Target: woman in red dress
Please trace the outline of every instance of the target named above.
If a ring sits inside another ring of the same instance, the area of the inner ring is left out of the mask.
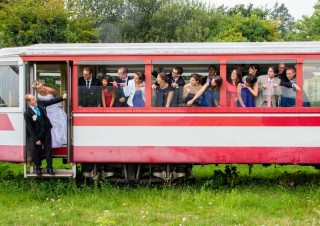
[[[241,71],[237,69],[233,69],[231,73],[230,77],[227,78],[226,86],[227,90],[227,106],[230,107],[238,107],[237,88],[238,84],[240,83],[242,78]]]
[[[115,97],[115,89],[112,83],[113,83],[113,78],[109,75],[106,74],[102,79],[102,90],[101,94],[103,107],[112,107],[114,103]]]

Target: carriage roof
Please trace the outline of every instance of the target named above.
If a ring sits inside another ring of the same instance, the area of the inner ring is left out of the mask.
[[[240,42],[229,42],[211,43],[206,43],[108,43],[72,44],[68,43],[64,44],[38,44],[29,46],[21,47],[6,48],[0,49],[0,57],[16,56],[21,55],[176,55],[183,54],[190,55],[213,54],[290,54],[294,53],[299,54],[315,54],[320,53],[320,42]]]

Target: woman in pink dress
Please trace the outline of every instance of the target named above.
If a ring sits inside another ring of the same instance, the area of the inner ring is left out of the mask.
[[[102,79],[102,89],[101,93],[102,103],[103,107],[112,107],[114,103],[115,97],[115,89],[112,83],[113,83],[113,78],[109,75],[106,74]]]
[[[230,107],[237,107],[238,98],[237,97],[237,87],[239,83],[241,80],[242,74],[241,76],[241,71],[237,69],[233,69],[231,73],[230,77],[227,78],[226,86],[227,90],[227,106]]]

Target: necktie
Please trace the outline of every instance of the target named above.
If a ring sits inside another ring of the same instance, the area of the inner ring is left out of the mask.
[[[267,93],[268,91],[267,96],[267,107],[271,107],[271,102],[272,90],[272,86],[271,79],[268,83],[268,87],[267,90],[268,88]]]
[[[90,89],[90,81],[87,80],[86,82],[88,83],[86,85],[88,89]]]
[[[39,109],[36,105],[34,108],[36,112],[37,116],[40,116],[41,114]]]

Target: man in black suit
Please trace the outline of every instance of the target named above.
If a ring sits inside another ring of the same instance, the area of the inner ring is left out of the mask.
[[[174,89],[174,94],[172,100],[170,104],[170,107],[176,107],[183,103],[182,95],[183,93],[183,88],[185,84],[185,82],[183,78],[182,77],[183,72],[183,68],[179,66],[175,66],[177,67],[174,67],[171,74],[171,78],[169,80],[169,85],[171,82],[171,85]]]
[[[83,70],[83,77],[78,78],[78,84],[79,94],[78,99],[79,97],[79,106],[86,107],[97,107],[101,106],[101,82],[98,78],[93,77],[92,72],[90,67],[85,67]]]
[[[124,91],[124,89],[126,89],[128,85],[128,83],[131,78],[128,77],[128,69],[125,67],[120,67],[118,70],[118,76],[113,84],[116,89],[115,96],[115,102],[114,106],[117,107],[128,107],[127,101],[129,97],[130,96],[125,96]]]
[[[47,171],[50,175],[54,175],[52,164],[51,147],[51,130],[52,126],[50,121],[47,116],[46,107],[53,104],[58,103],[66,99],[66,93],[61,97],[45,101],[36,100],[36,98],[31,94],[27,94],[25,97],[25,101],[27,102],[28,106],[24,113],[24,117],[28,133],[34,148],[34,161],[36,168],[36,172],[37,176],[41,176],[41,154],[42,144],[44,147],[47,164]]]

